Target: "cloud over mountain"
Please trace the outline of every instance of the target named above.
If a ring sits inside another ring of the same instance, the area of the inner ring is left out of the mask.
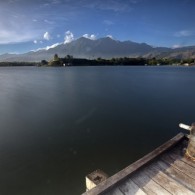
[[[153,47],[145,43],[138,43],[130,41],[119,41],[109,37],[106,37],[94,40],[84,37],[78,39],[74,39],[74,35],[68,30],[66,33],[66,43],[57,43],[47,47],[26,53],[22,54],[14,55],[8,54],[0,56],[0,61],[34,61],[49,60],[53,58],[54,54],[58,54],[60,58],[61,57],[65,57],[67,55],[71,55],[76,58],[88,58],[92,59],[101,57],[102,58],[111,58],[130,57],[134,58],[138,57],[151,58],[155,57],[158,58],[177,58],[181,59],[190,58],[190,57],[195,58],[195,46],[187,47],[179,47],[175,46],[174,48],[160,47]]]
[[[51,34],[50,36],[49,32],[45,32],[43,36],[44,39],[46,40],[50,40],[51,38]]]
[[[66,31],[64,41],[65,44],[72,42],[74,40],[74,36],[72,32],[70,31]]]
[[[3,60],[10,61],[40,61],[44,59],[49,60],[53,58],[53,55],[57,53],[60,57],[64,57],[66,55],[71,55],[77,58],[96,58],[100,57],[102,58],[125,57],[138,57],[153,53],[154,52],[159,53],[158,48],[154,48],[149,45],[142,43],[137,43],[129,41],[125,41],[123,42],[112,39],[114,38],[106,37],[94,40],[94,36],[88,34],[84,37],[74,40],[74,36],[72,32],[67,31],[65,37],[65,43],[57,43],[38,50],[23,54],[9,57],[6,60],[4,55]],[[170,50],[167,48],[161,48],[161,51],[165,51]]]
[[[96,40],[96,36],[94,34],[88,35],[90,34],[84,34],[83,37],[93,40]]]

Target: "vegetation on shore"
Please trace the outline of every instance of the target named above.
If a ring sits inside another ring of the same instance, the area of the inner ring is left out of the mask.
[[[104,59],[100,58],[94,59],[89,59],[75,58],[72,56],[68,55],[63,58],[59,58],[57,54],[55,54],[53,59],[51,61],[47,62],[46,60],[42,60],[41,63],[41,65],[52,66],[88,66],[111,65],[109,66],[118,65],[125,65],[129,66],[134,65],[140,66],[147,65],[155,66],[156,65],[195,65],[195,59],[187,59],[183,60],[179,59],[164,59],[150,58],[152,59],[144,58],[130,58],[126,57],[120,58]]]
[[[3,66],[35,66],[40,65],[40,63],[30,62],[0,62],[0,67]]]
[[[186,66],[195,65],[195,59],[190,58],[188,59],[168,59],[162,58],[164,59],[150,58],[130,58],[126,57],[120,58],[104,59],[100,58],[94,59],[75,58],[73,57],[74,56],[68,55],[63,58],[59,58],[57,54],[55,54],[52,60],[49,61],[43,60],[39,63],[35,62],[0,62],[0,66],[49,66],[53,67],[58,66],[105,66],[103,65],[112,66],[120,65],[125,66],[142,66],[146,65],[150,66],[165,65],[184,65]]]

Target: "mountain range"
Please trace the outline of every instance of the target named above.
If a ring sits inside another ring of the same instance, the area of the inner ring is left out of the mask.
[[[119,41],[108,37],[102,38],[96,40],[92,40],[84,37],[78,39],[66,44],[62,43],[54,47],[47,49],[42,49],[35,51],[31,51],[27,53],[21,54],[6,54],[0,55],[0,61],[9,62],[17,61],[20,62],[39,62],[42,60],[50,60],[53,58],[54,54],[58,54],[59,57],[65,57],[66,55],[70,55],[76,58],[85,58],[89,59],[104,58],[106,59],[124,57],[135,57],[154,58],[152,57],[161,58],[173,58],[182,59],[191,58],[195,58],[195,46],[191,46],[172,49],[167,47],[153,47],[145,43],[138,43],[130,41]]]

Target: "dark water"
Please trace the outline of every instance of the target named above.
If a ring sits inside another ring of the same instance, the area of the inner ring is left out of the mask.
[[[99,168],[111,175],[128,165],[167,140],[179,132],[178,123],[183,122],[189,124],[195,120],[195,68],[175,67],[122,67],[79,67],[59,68],[13,67],[0,68],[0,195],[72,195],[80,194],[85,191],[85,175]]]

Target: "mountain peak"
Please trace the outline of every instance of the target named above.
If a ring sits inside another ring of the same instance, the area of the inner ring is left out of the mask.
[[[50,46],[48,50],[43,49],[38,51],[33,51],[23,54],[18,54],[13,55],[9,54],[0,55],[0,61],[8,61],[12,62],[14,61],[37,62],[43,60],[50,60],[53,58],[54,54],[58,54],[59,57],[63,57],[67,55],[71,55],[75,58],[89,58],[91,59],[100,57],[106,59],[124,57],[147,57],[151,56],[158,57],[166,57],[168,58],[172,56],[177,57],[182,56],[183,59],[188,54],[191,56],[195,56],[195,47],[189,47],[177,49],[174,49],[162,47],[153,47],[145,43],[138,43],[130,41],[121,41],[115,40],[110,37],[104,37],[96,40],[92,40],[86,37],[81,37],[66,44],[63,43],[55,44],[52,46]]]
[[[95,40],[85,37],[84,38],[83,36],[79,38],[73,41],[93,41]]]
[[[115,40],[110,37],[106,36],[107,37],[103,37],[99,39],[106,40]]]

